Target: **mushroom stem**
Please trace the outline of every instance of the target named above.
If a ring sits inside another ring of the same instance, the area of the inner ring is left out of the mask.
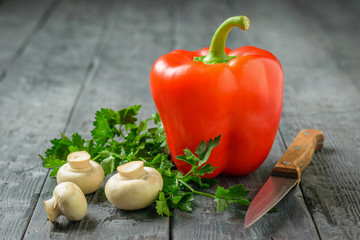
[[[49,219],[52,223],[53,222],[61,215],[62,215],[62,212],[60,208],[57,203],[57,199],[56,201],[55,197],[52,197],[51,199],[44,201],[45,208]]]
[[[144,163],[141,161],[134,161],[118,166],[117,169],[118,172],[121,177],[127,179],[141,179],[145,177],[146,176],[146,172],[144,168]]]
[[[90,159],[91,157],[89,153],[85,151],[76,151],[78,152],[74,152],[68,155],[67,160],[69,164],[69,167],[74,170],[83,170],[81,171],[87,170],[92,168],[92,166],[90,163]]]

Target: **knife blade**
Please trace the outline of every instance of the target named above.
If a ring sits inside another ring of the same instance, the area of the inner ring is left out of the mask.
[[[296,185],[300,182],[301,173],[303,172],[311,161],[314,152],[321,149],[324,143],[324,134],[321,130],[313,129],[303,129],[298,134],[294,140],[272,170],[271,175],[252,201],[247,211],[245,219],[245,228],[247,228],[259,219],[273,207]]]

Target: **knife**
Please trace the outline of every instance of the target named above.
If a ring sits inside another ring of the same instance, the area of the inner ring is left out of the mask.
[[[245,228],[249,227],[266,213],[280,201],[296,184],[300,182],[300,178],[301,174],[309,164],[315,151],[319,150],[323,147],[324,141],[324,134],[322,131],[315,129],[305,129],[300,131],[294,140],[272,170],[271,175],[252,201],[247,211],[245,219]]]

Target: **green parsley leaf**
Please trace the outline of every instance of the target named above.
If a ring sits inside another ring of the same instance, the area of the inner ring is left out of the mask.
[[[68,148],[71,153],[73,152],[86,150],[85,143],[86,141],[77,133],[75,133],[71,135],[71,144]],[[66,137],[65,134],[64,137]]]
[[[199,164],[200,166],[206,162],[207,162],[211,153],[212,149],[219,145],[220,143],[221,135],[218,136],[213,139],[215,140],[210,139],[206,144],[206,146],[204,145],[204,141],[201,142],[199,146],[196,150],[195,152],[199,157]]]
[[[107,143],[108,139],[112,139],[115,135],[115,131],[114,126],[119,123],[118,122],[118,114],[114,111],[115,110],[102,108],[101,110],[96,112],[96,115],[95,120],[93,124],[95,128],[91,131],[92,136],[94,141],[99,144],[105,145]]]
[[[43,157],[43,156],[39,154],[39,156],[43,161],[43,166],[46,168],[52,168],[56,167],[61,166],[67,162],[62,160],[61,160],[55,157],[55,156]]]
[[[171,216],[171,213],[169,208],[167,204],[167,198],[166,200],[164,192],[161,191],[159,194],[158,200],[156,200],[156,205],[157,213],[160,215],[165,216],[163,215],[170,216]]]
[[[115,170],[116,166],[115,163],[115,159],[114,157],[110,155],[110,156],[104,159],[101,163],[101,165],[103,168],[105,175],[107,175],[111,173]]]
[[[57,173],[60,168],[60,166],[58,167],[56,167],[52,169],[49,175],[51,177],[56,177]]]
[[[191,176],[190,180],[191,179],[194,182],[201,188],[210,188],[215,186],[218,182],[216,179],[206,178],[201,179],[200,176]]]
[[[195,168],[197,164],[199,161],[199,160],[188,148],[184,150],[185,155],[180,155],[176,156],[176,159],[183,161],[190,164],[191,165]]]
[[[246,197],[249,192],[244,186],[245,185],[237,185],[230,187],[227,189],[220,187],[217,188],[215,196],[218,198],[231,199],[241,199],[245,197]]]
[[[89,140],[85,149],[85,151],[86,151],[90,154],[94,161],[95,160],[96,161],[97,160],[93,158],[97,157],[100,153],[102,150],[103,152],[105,148],[103,146],[95,144],[94,142],[95,141],[91,139],[90,142]]]
[[[217,198],[214,200],[217,204],[217,212],[221,212],[227,209],[228,208],[228,204],[227,200],[218,198]]]
[[[171,200],[172,204],[171,205],[173,209],[178,208],[182,211],[191,212],[193,211],[191,204],[194,199],[193,193],[187,192],[186,193],[182,193],[179,195],[173,196]]]
[[[211,153],[212,149],[220,144],[220,142],[221,134],[212,140],[211,138],[205,145],[205,142],[203,141],[200,143],[195,152],[198,156],[191,152],[191,150],[187,148],[184,151],[185,155],[180,155],[176,156],[176,159],[183,161],[190,164],[192,168],[191,169],[185,176],[187,176],[191,175],[195,177],[198,176],[203,176],[208,173],[212,173],[215,168],[217,167],[213,167],[209,164],[205,164],[208,160]]]
[[[196,176],[202,176],[206,174],[207,173],[212,173],[215,168],[216,170],[216,167],[211,167],[211,164],[206,164],[200,168],[195,168],[193,171],[193,175]]]
[[[242,205],[249,206],[249,200],[245,199],[245,198],[249,192],[243,185],[236,185],[231,187],[227,189],[223,189],[225,188],[219,186],[216,191],[215,196],[215,202],[217,202],[217,211],[219,212],[223,211],[233,204],[233,203],[237,203]]]
[[[141,107],[141,105],[136,105],[126,108],[123,109],[118,112],[119,113],[120,123],[125,126],[126,130],[128,130],[132,127],[133,127],[137,120],[137,118],[135,117],[138,113]]]
[[[50,141],[53,145],[53,146],[45,151],[45,156],[46,158],[51,156],[56,158],[58,159],[65,160],[70,152],[68,147],[72,145],[71,141],[68,137],[61,133],[62,137],[61,139],[57,139],[55,138]]]

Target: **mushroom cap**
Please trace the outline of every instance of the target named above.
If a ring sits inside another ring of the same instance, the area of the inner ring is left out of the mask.
[[[57,174],[57,182],[59,183],[66,182],[70,182],[74,183],[82,190],[84,194],[88,194],[94,192],[100,188],[104,180],[105,175],[103,169],[100,164],[94,161],[90,160],[89,162],[91,167],[84,170],[78,169],[74,169],[70,167],[69,163],[62,166],[59,170]]]
[[[148,167],[143,167],[146,173],[139,178],[134,178],[126,176],[125,177],[119,173],[116,174],[110,178],[107,182],[105,186],[105,194],[111,203],[118,208],[126,210],[134,210],[144,208],[152,204],[157,198],[159,193],[162,189],[163,185],[163,180],[160,174],[156,169]]]
[[[84,194],[81,190],[76,184],[69,182],[63,182],[56,186],[53,192],[53,197],[50,199],[44,202],[46,210],[48,214],[49,219],[52,223],[60,215],[66,216],[69,220],[76,221],[82,219],[85,215],[87,211],[87,202]]]

